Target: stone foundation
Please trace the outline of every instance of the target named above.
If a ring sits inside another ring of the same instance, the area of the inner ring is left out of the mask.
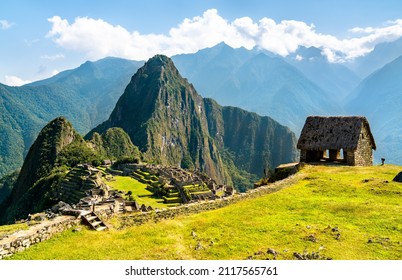
[[[43,222],[40,224],[32,226],[27,230],[21,231],[16,232],[0,240],[0,259],[12,256],[14,253],[21,252],[33,245],[49,239],[53,237],[56,234],[64,231],[79,224],[82,219],[69,216],[60,216],[51,220]]]

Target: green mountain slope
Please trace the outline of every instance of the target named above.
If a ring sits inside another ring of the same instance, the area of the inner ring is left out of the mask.
[[[281,125],[269,117],[261,117],[255,113],[251,113],[239,108],[226,106],[221,106],[211,99],[205,98],[204,103],[209,132],[216,142],[220,152],[224,159],[225,164],[229,167],[230,174],[234,183],[241,191],[250,188],[250,179],[255,181],[259,178],[263,176],[263,169],[271,169],[282,163],[293,161],[297,156],[294,144],[296,140],[295,136],[288,128]]]
[[[79,163],[93,162],[95,161],[99,162],[106,158],[119,159],[127,157],[141,157],[138,148],[133,145],[125,132],[117,128],[110,128],[105,134],[96,136],[97,141],[88,143],[76,132],[71,123],[63,117],[58,117],[50,122],[42,129],[37,138],[30,148],[20,172],[7,180],[7,176],[3,181],[1,191],[5,188],[11,189],[10,183],[14,185],[9,196],[0,205],[0,210],[2,214],[0,217],[0,223],[8,223],[12,222],[16,219],[26,218],[29,213],[33,213],[40,212],[58,202],[63,195],[58,188],[61,181],[66,175],[67,171]],[[12,179],[19,175],[16,179]]]
[[[89,142],[92,147],[102,158],[115,160],[120,159],[126,157],[141,159],[141,154],[138,147],[134,146],[129,136],[120,128],[112,127],[107,130],[101,135],[97,133],[94,133],[89,141]]]
[[[12,221],[16,218],[24,217],[31,213],[39,211],[45,207],[51,205],[45,205],[50,199],[45,199],[53,189],[45,183],[46,179],[51,173],[56,164],[58,157],[63,150],[70,145],[83,146],[85,142],[79,134],[75,132],[70,123],[65,118],[57,118],[44,127],[31,147],[25,160],[10,196],[0,207],[4,214],[0,218],[2,223]],[[55,176],[62,176],[60,173]]]
[[[23,159],[42,127],[51,120],[61,115],[66,116],[74,125],[80,133],[85,133],[108,117],[116,101],[123,91],[131,76],[143,63],[115,58],[107,58],[94,62],[87,62],[76,69],[65,71],[51,78],[20,87],[11,87],[0,84],[0,177],[14,170],[22,165]]]
[[[203,99],[186,79],[180,76],[171,59],[164,56],[155,56],[146,63],[134,76],[116,105],[109,119],[89,133],[88,138],[95,132],[103,133],[108,127],[120,127],[128,133],[133,143],[139,147],[146,159],[164,164],[180,166],[192,169],[199,169],[221,183],[231,183],[233,174],[243,171],[252,174],[261,176],[264,168],[273,168],[277,164],[294,160],[295,150],[294,146],[295,140],[294,134],[271,119],[261,117],[239,109],[222,108],[213,101]],[[283,145],[281,152],[269,150],[276,145]],[[231,144],[229,142],[241,141],[241,137],[245,139],[241,145]],[[242,166],[242,159],[252,163],[248,166]],[[234,166],[231,170],[227,169],[228,161]],[[246,154],[252,155],[251,159],[244,158]],[[275,156],[268,156],[271,151]]]

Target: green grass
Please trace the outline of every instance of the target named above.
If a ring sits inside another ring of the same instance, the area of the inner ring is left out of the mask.
[[[154,208],[166,208],[167,206],[163,203],[163,199],[158,199],[154,197],[152,192],[146,189],[146,185],[138,181],[131,177],[125,176],[113,176],[114,180],[108,181],[105,183],[114,189],[125,192],[131,191],[133,199],[137,201],[140,205],[145,204],[146,206],[150,206]]]
[[[402,168],[397,166],[386,165],[370,167],[343,167],[307,166],[298,174],[292,184],[275,193],[242,201],[220,209],[160,222],[147,224],[118,231],[114,229],[104,232],[98,232],[85,230],[78,232],[67,231],[50,240],[34,246],[24,252],[16,254],[12,259],[245,259],[251,256],[256,259],[274,256],[266,253],[267,249],[271,248],[278,252],[277,259],[294,259],[293,253],[319,252],[321,258],[344,259],[402,259],[402,184],[393,182],[393,178]],[[201,249],[196,250],[197,245],[201,245]],[[193,230],[197,236],[192,237]],[[115,217],[111,222],[116,223]]]
[[[26,230],[29,228],[27,224],[25,223],[18,223],[20,224],[16,224],[6,225],[0,226],[0,237],[6,235],[7,235],[20,230]]]

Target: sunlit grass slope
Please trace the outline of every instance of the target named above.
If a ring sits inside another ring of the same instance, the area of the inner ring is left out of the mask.
[[[120,231],[112,229],[105,232],[99,232],[84,230],[77,232],[68,231],[49,241],[33,246],[29,250],[15,255],[13,259],[220,259],[273,258],[273,253],[266,253],[269,247],[277,253],[276,259],[295,259],[295,252],[301,255],[318,251],[320,258],[345,259],[402,259],[402,184],[391,181],[402,168],[388,165],[370,167],[346,167],[306,166],[297,176],[297,182],[275,193],[237,203],[224,208],[199,214],[125,229]]]
[[[154,208],[167,208],[167,205],[163,203],[163,199],[159,199],[154,197],[152,192],[146,189],[146,185],[138,181],[131,177],[127,176],[114,176],[112,181],[104,182],[108,185],[114,189],[121,191],[125,193],[131,191],[133,200],[137,201],[140,205],[144,204],[147,206],[151,206]]]

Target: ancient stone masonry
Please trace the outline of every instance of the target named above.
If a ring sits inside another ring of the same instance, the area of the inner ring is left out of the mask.
[[[217,185],[215,181],[206,175],[198,171],[191,172],[181,168],[175,167],[151,164],[120,164],[117,168],[122,172],[120,175],[130,176],[142,183],[147,184],[147,189],[159,196],[162,193],[163,198],[167,204],[183,204],[196,201],[216,199],[222,196],[229,196],[235,193],[234,187],[223,185]],[[107,169],[112,174],[113,174],[112,170]]]
[[[29,230],[16,232],[7,236],[3,236],[0,240],[0,259],[12,256],[14,253],[21,252],[27,249],[33,245],[49,239],[56,234],[78,225],[82,220],[71,216],[60,216],[53,219],[54,220],[45,221],[39,224],[30,227]]]
[[[302,130],[297,146],[300,151],[300,162],[320,162],[325,161],[343,163],[353,166],[369,166],[373,164],[373,150],[377,149],[367,118],[354,116],[348,117],[327,117],[311,116],[306,119],[305,124]]]
[[[89,195],[94,197],[98,196],[107,197],[109,196],[108,191],[108,187],[104,183],[102,179],[102,175],[101,171],[89,165],[82,165],[82,164],[75,167],[67,174],[66,178],[62,181],[57,190],[57,195],[60,201],[63,201],[70,204],[75,204],[79,202],[84,197]]]
[[[150,221],[155,222],[168,219],[173,219],[178,216],[189,215],[199,213],[210,210],[218,209],[245,199],[253,198],[278,191],[283,188],[289,185],[293,182],[298,179],[298,173],[287,178],[269,185],[263,186],[256,189],[250,190],[245,193],[238,193],[234,195],[213,200],[202,201],[166,209],[155,209],[155,211],[135,213],[116,216],[120,220],[121,228],[140,225]]]

